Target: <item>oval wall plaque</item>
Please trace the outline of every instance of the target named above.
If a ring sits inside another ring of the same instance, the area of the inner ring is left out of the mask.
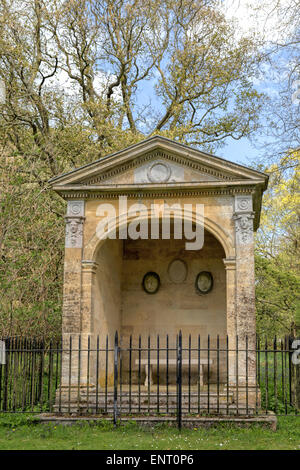
[[[149,272],[144,275],[144,277],[142,283],[142,285],[146,293],[150,294],[154,294],[159,290],[160,284],[160,278],[158,274],[154,272]]]
[[[197,292],[201,294],[207,294],[212,290],[213,286],[213,278],[211,273],[206,271],[202,271],[197,275],[195,285]]]
[[[169,278],[172,282],[177,283],[181,283],[185,281],[187,276],[187,267],[186,263],[182,260],[178,259],[174,259],[170,264],[168,268],[168,272]]]

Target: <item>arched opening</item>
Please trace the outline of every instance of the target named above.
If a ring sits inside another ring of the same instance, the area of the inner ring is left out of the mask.
[[[97,269],[93,290],[93,332],[108,338],[108,347],[112,349],[116,330],[123,345],[129,345],[131,340],[133,346],[137,347],[140,335],[143,348],[151,341],[151,347],[155,347],[158,335],[161,346],[166,343],[167,334],[170,348],[175,347],[177,332],[182,331],[184,347],[188,347],[189,338],[191,334],[192,348],[197,346],[200,335],[202,347],[207,347],[208,336],[210,336],[210,348],[216,347],[217,335],[220,339],[220,349],[224,346],[227,328],[226,321],[226,274],[223,260],[226,256],[224,248],[211,232],[204,230],[204,244],[201,250],[195,251],[185,250],[186,239],[163,239],[131,240],[109,239],[102,241],[96,255]],[[201,293],[196,287],[197,275],[202,272],[209,272],[214,283],[208,293]],[[147,293],[143,285],[143,279],[148,272],[158,274],[160,281],[160,286],[156,293]],[[129,357],[123,356],[123,373],[128,377]],[[137,352],[134,352],[132,358],[132,374],[137,373],[137,369],[134,365],[137,360]],[[209,374],[212,381],[216,375],[216,360]],[[174,261],[179,261],[179,269],[172,270]],[[220,353],[220,366],[225,360],[224,354]],[[169,372],[174,375],[175,369]],[[171,225],[171,235],[174,233]],[[184,352],[184,357],[189,353]]]
[[[224,249],[212,234],[205,230],[203,248],[198,251],[189,251],[185,249],[185,239],[179,240],[172,239],[168,240],[129,240],[106,240],[101,246],[97,255],[98,266],[94,291],[94,322],[95,330],[111,337],[117,329],[123,337],[143,335],[176,335],[180,329],[185,336],[196,332],[203,337],[221,335],[226,335],[226,275],[223,260],[225,256]],[[212,290],[206,294],[201,294],[195,286],[197,275],[202,271],[211,273],[213,280]],[[152,294],[146,292],[142,284],[145,275],[150,272],[158,273],[160,284],[158,291]],[[172,274],[172,264],[176,260],[180,260],[179,271]]]

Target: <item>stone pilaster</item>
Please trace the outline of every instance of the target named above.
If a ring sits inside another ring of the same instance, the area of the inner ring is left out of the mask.
[[[256,386],[256,329],[255,306],[255,283],[254,260],[254,248],[253,225],[254,213],[252,209],[252,195],[235,196],[235,211],[234,215],[235,227],[236,255],[236,332],[238,339],[236,361],[236,373],[238,376],[240,401],[244,403],[246,398],[245,391],[246,383],[248,388],[248,403],[254,405],[255,395],[254,390]]]
[[[229,383],[235,383],[235,346],[237,331],[235,297],[236,299],[236,262],[235,258],[228,258],[223,260],[224,262],[226,273],[226,301],[227,325],[228,347],[229,350],[228,355],[229,368],[228,372],[229,378]]]
[[[62,369],[62,386],[74,385],[77,383],[78,367],[78,341],[81,330],[81,304],[82,284],[81,273],[82,269],[81,265],[83,245],[84,205],[84,201],[80,200],[68,201],[67,212],[65,219],[66,223],[65,251],[64,270],[63,310],[63,317],[62,332],[63,342]]]
[[[81,267],[83,240],[83,224],[85,219],[84,214],[84,201],[68,201],[66,220],[65,257],[64,266],[64,281],[63,304],[63,334],[80,333],[81,329]]]
[[[82,283],[81,306],[81,329],[82,333],[92,333],[94,329],[93,320],[94,309],[93,306],[93,290],[95,285],[96,279],[96,274],[98,263],[91,260],[83,260],[81,264],[82,266]]]
[[[95,331],[94,324],[94,298],[93,294],[96,281],[96,274],[98,263],[91,260],[82,260],[82,283],[81,306],[81,346],[82,350],[81,357],[81,386],[85,386],[88,382],[91,387],[95,383],[96,373],[96,355],[95,350],[97,346],[97,338],[93,331]]]

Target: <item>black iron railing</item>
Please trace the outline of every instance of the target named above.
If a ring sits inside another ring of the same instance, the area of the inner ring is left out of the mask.
[[[5,360],[0,366],[0,412],[39,412],[82,415],[94,414],[112,418],[115,423],[124,416],[173,416],[181,427],[182,419],[189,416],[216,415],[245,415],[249,416],[274,412],[278,414],[300,414],[300,375],[295,338],[290,337],[269,339],[249,338],[208,337],[178,334],[174,338],[170,335],[151,337],[119,337],[117,331],[113,337],[73,335],[55,343],[46,344],[35,339],[5,338]]]

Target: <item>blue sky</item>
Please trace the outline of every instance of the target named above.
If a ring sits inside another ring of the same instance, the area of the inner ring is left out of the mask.
[[[252,34],[262,38],[266,41],[275,40],[283,40],[286,36],[286,30],[282,28],[283,24],[282,17],[274,7],[273,0],[254,0],[220,0],[221,7],[230,21],[234,21],[236,24],[237,37]],[[230,137],[226,139],[226,145],[216,150],[216,155],[235,162],[248,165],[256,161],[261,160],[263,153],[263,147],[265,142],[270,142],[266,135],[260,135],[256,134],[251,142],[247,137],[237,140]],[[277,77],[269,67],[265,66],[260,79],[255,80],[254,85],[257,90],[270,96],[278,95],[278,86],[284,81],[284,77]],[[154,105],[156,100],[154,95],[151,80],[148,82],[143,82],[139,97],[139,102],[147,103],[150,97]],[[289,2],[289,0],[279,0],[280,6],[285,7]],[[262,115],[261,123],[266,124]]]
[[[286,32],[282,27],[282,19],[274,7],[273,0],[220,0],[220,5],[228,19],[236,23],[236,32],[237,38],[251,34],[255,34],[267,41],[286,37]],[[226,141],[226,145],[216,150],[216,155],[232,161],[246,165],[252,163],[261,159],[263,152],[263,145],[267,138],[266,136],[256,136],[253,144],[248,138],[243,138],[237,141],[229,137]],[[262,74],[260,79],[255,79],[254,86],[260,92],[265,92],[270,95],[277,94],[278,78],[272,76],[272,71],[266,67]],[[155,95],[153,87],[154,81],[150,80],[141,82],[137,95],[138,107],[142,105],[148,104],[150,99],[155,107],[159,112],[159,100]],[[97,81],[100,88],[103,87],[103,77],[114,73],[108,68],[103,63],[104,69],[98,71]],[[277,0],[283,7],[291,0]],[[256,10],[258,6],[263,9]]]
[[[227,17],[236,22],[241,35],[249,33],[253,33],[267,41],[275,41],[284,42],[288,34],[292,32],[292,19],[285,16],[285,9],[289,4],[291,0],[277,0],[276,4],[280,8],[274,8],[275,0],[219,0],[223,3]],[[227,145],[215,152],[220,156],[238,163],[249,164],[254,161],[261,159],[263,152],[262,148],[265,142],[272,142],[266,135],[259,136],[259,135],[254,136],[256,145],[253,145],[248,138],[243,138],[237,141],[231,138],[226,139]],[[284,76],[276,77],[276,72],[265,66],[264,74],[255,84],[256,89],[272,97],[278,95],[278,91],[284,80]],[[289,28],[286,28],[285,23],[289,24]],[[280,60],[284,57],[279,57],[276,59]],[[293,27],[298,27],[295,23]],[[262,124],[267,124],[263,120]]]
[[[261,157],[261,151],[254,147],[252,143],[247,138],[243,138],[238,141],[228,137],[227,141],[227,145],[217,151],[217,155],[231,161],[247,165],[257,158]]]

